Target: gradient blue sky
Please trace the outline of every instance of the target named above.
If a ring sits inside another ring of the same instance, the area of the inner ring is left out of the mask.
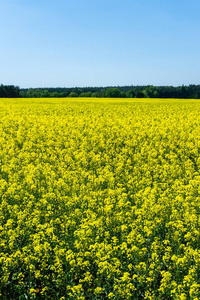
[[[0,84],[13,84],[22,87],[56,87],[134,85],[176,85],[200,84],[200,0],[194,0],[136,0],[20,0],[0,0]]]

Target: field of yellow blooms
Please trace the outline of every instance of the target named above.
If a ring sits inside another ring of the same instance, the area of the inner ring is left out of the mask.
[[[200,104],[199,100],[133,99],[55,99],[0,99],[0,299],[5,300],[43,299],[68,300],[95,300],[156,299],[196,300],[200,299]]]

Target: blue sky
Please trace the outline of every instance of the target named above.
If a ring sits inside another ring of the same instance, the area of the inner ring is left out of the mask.
[[[165,85],[200,84],[200,21],[199,17],[200,1],[172,0],[163,1],[159,0],[64,0],[0,0],[0,84],[13,84],[22,87],[69,87],[131,85]]]

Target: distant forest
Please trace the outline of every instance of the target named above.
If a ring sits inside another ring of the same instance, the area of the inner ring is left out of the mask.
[[[200,85],[194,85],[184,86],[184,85],[176,87],[170,86],[154,86],[150,85],[146,86],[128,86],[106,87],[91,87],[57,88],[37,88],[21,89],[17,86],[9,85],[0,85],[0,98],[25,98],[58,97],[95,97],[102,98],[106,97],[111,98],[171,98],[194,99],[200,99]]]

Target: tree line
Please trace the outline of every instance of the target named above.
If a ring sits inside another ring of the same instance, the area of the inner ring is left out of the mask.
[[[18,86],[10,85],[2,85],[1,83],[0,88],[0,98],[16,98],[21,97],[20,92],[20,88]]]
[[[151,85],[145,86],[128,86],[106,87],[87,87],[79,88],[81,87],[69,88],[37,88],[21,89],[17,86],[10,85],[6,86],[1,84],[0,89],[0,97],[11,98],[37,98],[46,97],[44,98],[53,97],[97,97],[102,98],[106,97],[111,98],[171,98],[194,99],[200,99],[200,85],[190,85],[186,86],[184,85],[176,87],[172,86],[155,86]]]

